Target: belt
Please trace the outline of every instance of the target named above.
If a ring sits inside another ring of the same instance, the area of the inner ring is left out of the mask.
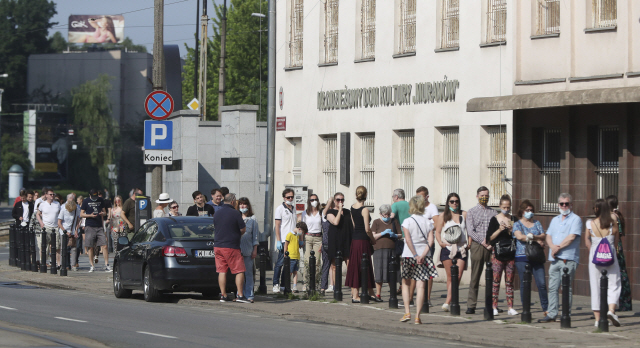
[[[317,237],[318,236],[322,236],[322,233],[306,233],[306,235]]]

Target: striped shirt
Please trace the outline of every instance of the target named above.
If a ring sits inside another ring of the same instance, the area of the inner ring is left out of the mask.
[[[486,239],[486,235],[489,224],[491,218],[497,215],[497,211],[491,208],[482,206],[480,203],[475,206],[467,211],[467,220],[466,224],[468,233],[472,240],[479,244],[484,243]]]

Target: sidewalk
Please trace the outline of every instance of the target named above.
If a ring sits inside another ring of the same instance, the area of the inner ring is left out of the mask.
[[[464,286],[460,290],[461,317],[453,317],[442,311],[441,306],[446,296],[446,285],[442,283],[433,283],[431,313],[421,315],[423,325],[414,325],[412,320],[407,323],[399,323],[404,309],[389,309],[387,301],[389,294],[387,286],[383,287],[383,303],[352,304],[348,287],[343,289],[343,301],[336,303],[330,293],[319,301],[291,300],[270,293],[272,272],[267,272],[268,296],[257,296],[254,304],[221,303],[216,300],[205,300],[196,293],[173,294],[168,296],[168,302],[196,306],[212,306],[224,310],[233,310],[263,314],[288,320],[316,322],[396,334],[417,335],[493,346],[512,347],[640,347],[640,301],[634,301],[635,312],[618,312],[622,327],[610,326],[610,333],[595,333],[594,320],[590,319],[590,297],[573,296],[572,329],[560,329],[560,322],[541,324],[536,323],[542,316],[537,293],[532,292],[532,315],[534,324],[520,324],[520,316],[507,316],[504,289],[500,296],[500,307],[506,311],[489,322],[483,320],[484,287],[480,289],[479,305],[475,315],[465,315],[468,288]],[[99,295],[113,295],[112,284],[112,274],[99,271],[88,273],[88,260],[84,254],[81,258],[81,272],[68,272],[68,277],[22,271],[3,263],[0,267],[0,277],[29,283],[49,288],[75,290]],[[514,301],[516,310],[521,311],[518,291]],[[141,300],[141,295],[136,291],[133,300]],[[416,310],[412,307],[412,317]],[[304,297],[301,291],[299,297]]]

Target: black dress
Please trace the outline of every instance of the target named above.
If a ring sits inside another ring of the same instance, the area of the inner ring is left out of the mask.
[[[342,210],[343,214],[338,225],[330,224],[328,238],[328,249],[327,253],[330,260],[333,260],[336,256],[337,251],[341,251],[343,259],[349,259],[353,227],[350,211],[344,208]],[[333,215],[334,217],[338,215],[338,209],[332,209],[327,212],[327,215]]]
[[[354,227],[350,252],[352,256],[348,264],[345,285],[352,288],[359,288],[361,285],[360,281],[362,260],[363,254],[367,254],[366,262],[368,265],[368,288],[375,288],[374,279],[373,266],[371,260],[373,249],[369,237],[366,232],[365,222],[362,213],[364,207],[356,208],[358,209],[352,207],[351,210]]]

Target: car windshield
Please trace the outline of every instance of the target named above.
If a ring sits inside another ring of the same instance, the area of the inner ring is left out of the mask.
[[[213,238],[215,233],[214,226],[209,222],[194,222],[192,223],[169,224],[168,228],[171,238],[176,240],[187,239],[209,238]]]

